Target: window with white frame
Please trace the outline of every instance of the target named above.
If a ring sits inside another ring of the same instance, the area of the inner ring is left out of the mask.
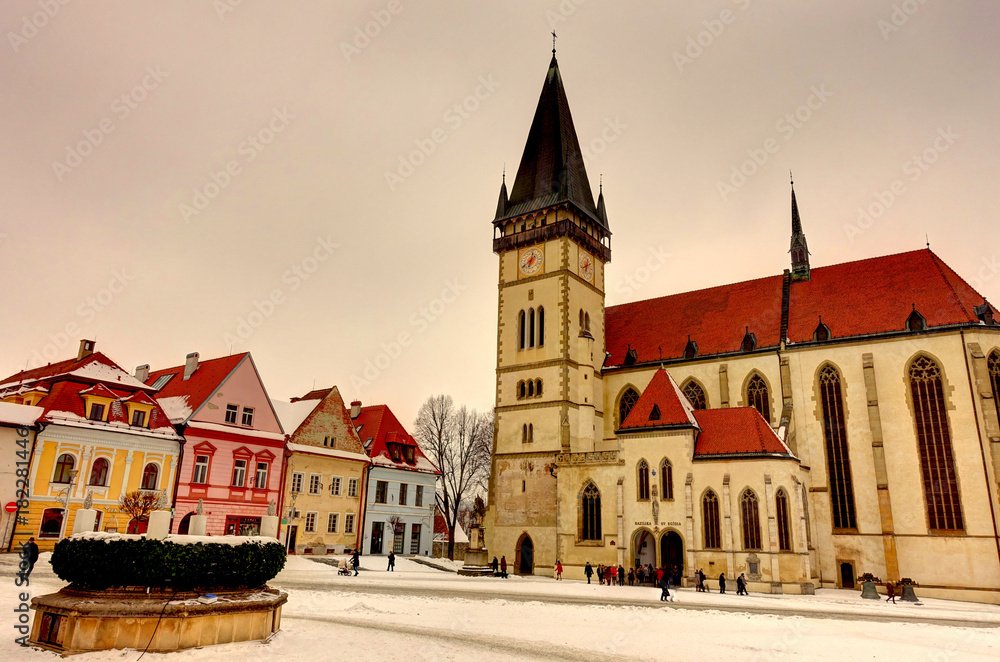
[[[199,484],[206,484],[208,481],[208,472],[210,459],[208,455],[197,455],[194,466],[194,470],[192,479],[192,483]]]
[[[303,489],[304,473],[300,472],[296,472],[292,474],[291,491],[293,493],[302,493]]]
[[[236,424],[238,416],[239,410],[238,405],[232,404],[228,404],[226,409],[225,416],[225,422],[228,424]]]
[[[257,462],[256,476],[255,481],[255,488],[261,490],[267,489],[268,482],[269,466],[268,462]]]
[[[234,462],[234,468],[232,478],[232,487],[244,487],[245,483],[247,466],[247,459],[236,459]]]
[[[248,427],[253,425],[254,410],[252,407],[248,407],[244,406],[242,412],[242,425]]]
[[[305,520],[305,531],[309,533],[314,533],[316,530],[317,512],[307,512]]]
[[[399,492],[399,505],[406,505],[407,501],[408,491],[408,485],[405,483],[400,483]]]
[[[415,501],[414,505],[417,507],[423,507],[423,499],[424,485],[417,485],[415,491]]]
[[[348,491],[347,496],[354,498],[358,496],[358,478],[350,478],[348,482]]]
[[[331,476],[330,493],[333,496],[340,496],[341,494],[342,478],[338,476]]]
[[[346,514],[344,522],[344,534],[353,534],[354,532],[355,514]]]
[[[388,503],[387,499],[388,489],[388,481],[376,481],[375,500],[375,504],[384,504]]]
[[[328,518],[328,533],[335,534],[338,532],[338,521],[339,513],[329,513]]]
[[[322,487],[321,478],[321,474],[310,474],[309,489],[309,494],[320,494]]]

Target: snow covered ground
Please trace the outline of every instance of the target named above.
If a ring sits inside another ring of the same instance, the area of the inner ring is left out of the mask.
[[[283,614],[282,631],[267,644],[231,644],[164,656],[148,654],[145,659],[188,659],[245,662],[250,659],[317,660],[346,658],[354,662],[370,660],[574,660],[872,660],[995,660],[1000,658],[1000,607],[934,600],[919,605],[861,600],[858,592],[825,590],[814,596],[731,595],[701,594],[683,588],[674,603],[660,603],[657,588],[613,587],[535,577],[502,579],[464,577],[399,558],[394,573],[386,573],[384,557],[363,558],[359,577],[339,577],[335,568],[305,557],[290,557],[284,571],[271,584],[290,593]],[[2,554],[0,561],[9,589],[0,592],[0,610],[11,619],[19,590],[12,584],[16,557]],[[46,553],[36,567],[30,592],[36,595],[56,590],[63,584],[51,573]],[[17,647],[12,633],[0,643],[2,659],[27,660],[55,659],[54,654]],[[139,651],[110,651],[79,656],[80,661],[137,660]]]

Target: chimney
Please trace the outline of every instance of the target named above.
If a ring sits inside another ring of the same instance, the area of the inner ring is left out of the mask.
[[[149,364],[143,364],[135,368],[135,378],[140,381],[144,383],[148,380],[149,376],[150,368]]]
[[[199,364],[199,352],[192,352],[187,355],[184,370],[183,380],[188,380],[197,369]]]
[[[81,339],[80,344],[77,361],[81,360],[93,354],[94,350],[95,341],[91,340]]]
[[[361,408],[362,404],[360,400],[356,400],[351,402],[351,408],[350,413],[352,420],[356,418],[360,413]]]

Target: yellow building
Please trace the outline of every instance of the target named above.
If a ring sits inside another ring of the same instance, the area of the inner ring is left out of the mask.
[[[0,401],[43,408],[29,469],[29,505],[13,532],[13,545],[18,545],[34,535],[41,551],[52,549],[59,539],[73,532],[74,514],[89,495],[98,514],[96,530],[126,532],[131,522],[117,509],[120,495],[138,489],[163,492],[170,501],[181,439],[151,396],[152,390],[100,352],[93,352],[94,341],[82,340],[78,357],[13,375],[0,382]],[[132,523],[132,529],[144,530],[144,523]]]
[[[605,308],[606,270],[611,257],[609,224],[602,191],[594,202],[557,64],[553,56],[511,192],[503,184],[494,221],[494,250],[500,259],[495,436],[486,530],[489,553],[514,558],[516,571],[545,574],[561,559],[567,576],[581,577],[584,564],[678,566],[689,583],[698,568],[711,578],[746,574],[752,591],[810,591],[814,587],[851,587],[867,571],[886,581],[915,580],[918,594],[1000,603],[1000,430],[997,401],[1000,384],[1000,333],[995,309],[930,249],[812,268],[794,190],[791,199],[791,264],[784,274]],[[695,411],[689,419],[667,421],[660,398],[670,383]],[[640,422],[628,418],[640,403],[645,409]],[[728,413],[755,409],[759,419]],[[731,452],[701,453],[706,444]]]
[[[290,553],[341,553],[358,548],[362,529],[364,487],[370,462],[337,387],[312,391],[289,402],[272,401],[284,430],[294,430],[287,445],[283,497],[281,540],[285,542]]]

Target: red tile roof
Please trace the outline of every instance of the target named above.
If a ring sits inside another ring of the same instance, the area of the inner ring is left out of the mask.
[[[780,341],[782,290],[782,276],[771,277],[610,307],[606,309],[606,348],[609,354],[607,366],[623,366],[629,346],[636,351],[638,363],[683,357],[689,334],[700,355],[734,352],[740,349],[747,328],[756,336],[758,348],[777,347]]]
[[[662,368],[657,370],[649,384],[621,425],[621,430],[632,430],[651,427],[682,426],[697,427],[697,422],[692,414],[693,408],[670,375]],[[659,418],[650,417],[655,407],[659,410]]]
[[[929,327],[979,323],[973,307],[985,302],[980,295],[930,250],[926,249],[812,269],[810,280],[790,284],[787,337],[793,342],[811,341],[821,315],[833,338],[853,337],[892,331],[903,332],[914,304]],[[780,345],[783,277],[771,277],[610,307],[606,311],[607,367],[623,366],[628,348],[636,350],[637,362],[682,359],[689,335],[701,356],[739,351],[747,328],[756,336],[758,350]]]
[[[354,424],[369,456],[375,465],[386,467],[437,474],[441,473],[434,464],[424,455],[416,442],[386,405],[376,405],[361,408],[359,415],[354,420]],[[396,443],[414,448],[415,461],[412,465],[402,459],[393,461],[387,443]]]
[[[791,456],[790,451],[778,437],[756,409],[748,406],[738,408],[695,410],[694,415],[701,429],[697,436],[694,456],[699,457],[718,455],[752,455],[775,454]]]
[[[984,299],[936,255],[928,249],[833,265],[812,270],[810,281],[792,283],[790,293],[788,338],[793,342],[811,341],[819,322],[820,315],[834,338],[903,330],[914,307],[926,320],[928,327],[979,322],[973,307],[983,303]]]
[[[137,392],[123,389],[107,388],[102,385],[96,389],[74,381],[61,380],[54,383],[50,393],[37,404],[46,411],[41,420],[54,423],[66,421],[84,422],[97,427],[108,425],[119,428],[140,429],[132,426],[124,403]],[[95,391],[95,395],[115,398],[108,409],[106,422],[96,421],[89,421],[85,402],[81,394],[85,391]],[[154,403],[147,424],[149,430],[175,436],[174,429],[164,411]],[[140,398],[135,398],[135,402],[145,402]]]
[[[120,383],[125,387],[146,388],[114,361],[101,352],[95,352],[81,359],[73,358],[29,370],[19,372],[0,381],[0,386],[12,384],[30,384],[34,382],[49,382],[58,377],[69,376],[78,381],[88,383],[109,382]]]
[[[192,413],[197,411],[219,386],[249,354],[245,352],[229,356],[199,361],[198,367],[188,379],[183,381],[184,365],[156,371],[150,373],[146,383],[152,385],[161,377],[169,374],[174,376],[156,392],[156,399],[187,395],[187,403]]]

